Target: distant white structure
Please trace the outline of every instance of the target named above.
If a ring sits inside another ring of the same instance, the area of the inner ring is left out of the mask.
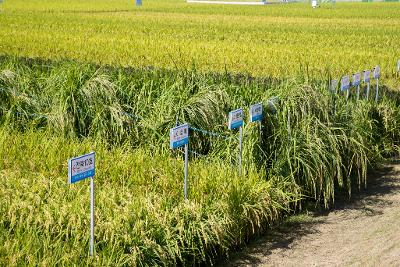
[[[200,0],[187,0],[187,3],[197,3],[214,4],[221,4],[238,5],[264,5],[268,3],[263,1],[255,2],[245,2],[227,1],[210,1],[204,0],[206,1]]]
[[[317,1],[318,0],[312,0],[312,8],[316,8],[318,6]]]
[[[290,0],[274,0],[250,1],[225,1],[219,0],[215,1],[211,0],[188,0],[185,2],[189,3],[193,3],[212,4],[216,4],[235,5],[265,5],[269,4],[282,3],[294,2],[296,1]]]

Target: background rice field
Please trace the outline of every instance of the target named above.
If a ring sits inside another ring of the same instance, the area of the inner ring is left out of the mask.
[[[267,228],[300,209],[305,203],[328,208],[335,200],[335,194],[344,190],[349,195],[365,186],[367,170],[398,153],[400,140],[399,76],[396,70],[400,16],[399,5],[391,3],[338,4],[313,10],[306,4],[277,5],[254,7],[191,5],[177,1],[146,1],[140,9],[130,1],[21,1],[5,2],[0,16],[0,216],[0,265],[75,265],[160,266],[214,264]],[[88,181],[67,185],[67,159],[91,151],[97,152],[96,199],[96,257],[89,258],[89,192]],[[378,102],[366,97],[365,84],[361,86],[361,100],[356,100],[354,87],[348,102],[338,90],[333,93],[328,86],[331,79],[376,66],[382,66],[381,89]],[[230,110],[243,107],[248,118],[247,107],[258,102],[264,103],[265,115],[261,129],[245,120],[242,177],[237,172],[238,134],[227,130],[227,115]],[[192,126],[190,144],[189,201],[183,201],[183,169],[182,152],[169,150],[169,128],[186,121]],[[203,131],[217,133],[212,137]]]
[[[144,1],[143,7],[136,8],[133,1],[120,0],[102,1],[63,1],[37,0],[29,1],[15,0],[4,3],[0,18],[0,54],[51,59],[75,59],[81,61],[125,66],[182,69],[193,68],[206,72],[230,72],[251,74],[256,76],[287,77],[306,72],[315,76],[319,76],[328,70],[336,75],[340,75],[366,69],[380,63],[384,75],[390,75],[394,72],[400,46],[397,41],[400,36],[400,9],[398,3],[338,3],[333,7],[327,4],[318,9],[311,9],[309,4],[301,3],[282,5],[254,6],[206,5],[188,4],[184,1],[170,0],[159,1],[153,0]]]

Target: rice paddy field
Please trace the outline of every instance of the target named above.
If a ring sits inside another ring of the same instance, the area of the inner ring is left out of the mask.
[[[400,45],[397,41],[400,34],[400,10],[397,3],[337,3],[334,7],[328,3],[316,10],[311,9],[309,4],[270,5],[262,6],[242,6],[191,4],[176,0],[148,0],[138,9],[132,1],[123,0],[99,1],[90,0],[86,1],[16,0],[4,2],[0,20],[0,50],[2,54],[49,59],[73,59],[86,62],[124,66],[188,69],[193,67],[204,72],[226,72],[244,73],[258,76],[285,77],[306,71],[314,75],[320,75],[328,70],[337,75],[367,69],[380,63],[384,75],[391,75],[395,70]]]
[[[144,1],[142,7],[135,7],[133,1],[86,1],[14,0],[1,4],[0,21],[0,242],[0,265],[174,266],[213,265],[273,225],[307,205],[328,208],[334,203],[336,194],[345,192],[350,196],[367,185],[367,171],[398,154],[400,138],[400,77],[395,67],[399,58],[400,8],[399,3],[349,3],[325,4],[314,10],[306,3],[259,6],[196,5],[174,0]],[[67,159],[90,152],[96,151],[95,257],[89,257],[89,180],[67,185]],[[375,102],[375,80],[367,97],[366,83],[361,83],[359,100],[352,86],[349,99],[337,89],[328,87],[332,79],[377,66],[382,68],[378,98]],[[189,192],[187,201],[183,197],[183,151],[169,149],[169,129],[184,122],[190,124]],[[242,174],[238,173],[238,132],[227,130],[228,112],[237,108],[245,109]],[[248,122],[248,107],[259,102],[264,105],[264,117],[260,126]]]

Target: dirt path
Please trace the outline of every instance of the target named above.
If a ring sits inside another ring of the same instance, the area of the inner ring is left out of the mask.
[[[224,266],[352,266],[400,266],[400,164],[393,164],[387,166],[370,177],[367,190],[356,194],[351,202],[343,202],[336,204],[335,209],[322,215],[313,215],[291,223],[286,226],[268,233],[263,237],[253,242],[243,251],[233,256],[230,261],[222,264]]]

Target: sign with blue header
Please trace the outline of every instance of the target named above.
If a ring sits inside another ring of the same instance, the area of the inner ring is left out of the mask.
[[[141,6],[142,4],[142,0],[136,0],[136,6]]]
[[[373,78],[375,79],[379,79],[380,77],[380,67],[378,64],[374,69],[373,74]]]
[[[171,149],[175,149],[177,148],[185,145],[188,144],[189,140],[189,127],[187,123],[170,129],[170,147]]]
[[[87,178],[92,177],[95,175],[95,152],[91,152],[91,153],[78,157],[70,159],[68,162],[68,183],[71,184]]]
[[[250,118],[250,122],[252,122],[261,121],[263,118],[263,108],[262,103],[259,103],[252,105],[249,110]]]
[[[364,73],[363,81],[366,83],[369,83],[370,81],[371,71],[369,70],[365,70]]]
[[[350,87],[350,78],[347,74],[345,77],[344,75],[341,79],[341,91],[344,91],[349,89]]]
[[[228,126],[229,130],[232,130],[240,127],[243,126],[243,109],[240,108],[240,109],[235,110],[230,112],[229,115],[229,119]]]
[[[361,73],[359,72],[354,74],[353,75],[352,84],[353,86],[357,86],[361,84]]]

